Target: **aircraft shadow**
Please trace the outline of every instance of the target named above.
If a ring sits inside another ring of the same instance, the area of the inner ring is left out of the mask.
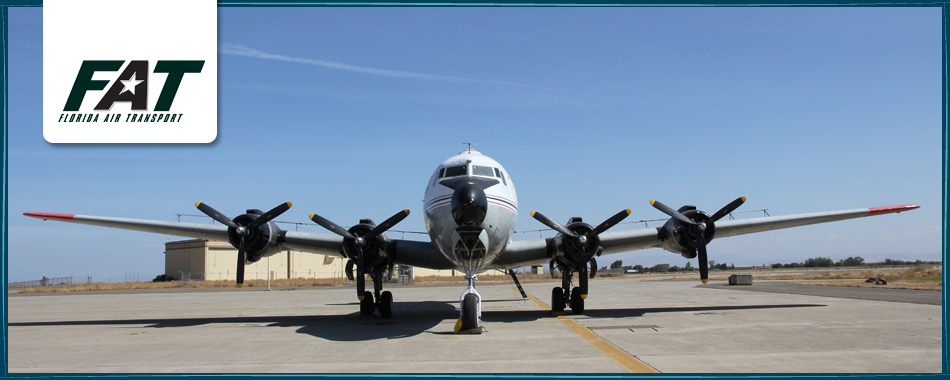
[[[700,312],[712,312],[732,310],[782,309],[787,308],[818,307],[828,306],[821,304],[781,304],[779,305],[751,305],[717,306],[673,307],[651,308],[627,308],[605,309],[587,309],[580,318],[616,318],[641,317],[646,314],[655,313]],[[521,310],[493,311],[482,311],[482,320],[486,322],[500,322],[504,323],[521,322],[527,322],[555,316],[548,310],[531,310],[527,311]],[[574,316],[568,308],[562,315],[569,317]]]
[[[448,318],[454,322],[458,315],[456,304],[434,301],[424,302],[396,302],[393,306],[393,317],[387,320],[377,317],[360,317],[357,312],[341,315],[275,316],[208,317],[188,318],[155,318],[77,321],[23,322],[9,322],[8,327],[29,326],[95,326],[118,325],[143,325],[147,328],[172,328],[219,324],[252,324],[264,327],[296,327],[298,333],[305,334],[333,341],[362,341],[380,339],[396,339],[410,337],[429,331]]]
[[[9,322],[8,327],[142,325],[148,328],[175,328],[219,324],[251,324],[263,327],[296,327],[298,333],[335,341],[363,341],[379,339],[397,339],[410,337],[424,333],[441,334],[454,334],[450,327],[445,331],[432,331],[434,327],[447,320],[453,321],[459,316],[455,302],[426,301],[422,302],[396,302],[393,306],[393,317],[389,319],[359,317],[357,312],[341,315],[209,317],[189,318],[152,318],[108,320],[28,322]],[[820,304],[785,304],[777,305],[700,306],[694,307],[632,308],[608,309],[587,309],[581,318],[615,318],[638,317],[652,313],[701,312],[812,307],[825,307]],[[557,316],[547,310],[483,310],[482,317],[483,323],[510,323],[529,322]],[[568,310],[564,315],[568,317],[572,316]]]

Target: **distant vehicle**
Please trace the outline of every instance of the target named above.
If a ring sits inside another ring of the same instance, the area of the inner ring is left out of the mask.
[[[624,273],[630,274],[634,273],[638,273],[638,270],[634,269],[626,269]]]

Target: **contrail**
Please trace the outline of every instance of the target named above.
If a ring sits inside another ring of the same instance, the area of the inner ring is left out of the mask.
[[[542,87],[513,82],[494,80],[487,80],[422,73],[377,68],[361,66],[338,62],[308,58],[296,57],[270,53],[251,48],[246,46],[234,44],[223,44],[220,48],[220,53],[241,56],[305,64],[333,69],[349,71],[373,75],[398,78],[417,79],[435,81],[492,84],[542,89]]]

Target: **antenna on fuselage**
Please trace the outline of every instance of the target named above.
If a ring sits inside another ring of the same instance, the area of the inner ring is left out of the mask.
[[[468,153],[471,153],[472,149],[472,145],[477,145],[477,143],[463,142],[463,144],[467,144],[468,146]]]

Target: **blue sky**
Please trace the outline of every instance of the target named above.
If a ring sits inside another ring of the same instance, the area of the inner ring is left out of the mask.
[[[280,220],[305,222],[312,211],[344,225],[362,218],[383,219],[406,207],[414,212],[395,229],[424,232],[421,204],[425,183],[436,165],[471,141],[507,168],[520,194],[519,231],[542,228],[527,212],[534,209],[561,221],[577,215],[594,224],[627,207],[633,211],[629,220],[662,218],[648,203],[655,198],[674,207],[692,203],[711,213],[738,196],[750,199],[740,210],[766,209],[775,215],[911,203],[923,205],[918,211],[716,240],[709,246],[711,260],[744,265],[799,261],[818,256],[940,260],[941,256],[941,16],[938,8],[223,8],[219,10],[219,133],[210,145],[52,145],[42,138],[42,9],[11,7],[9,34],[9,276],[12,281],[75,275],[102,281],[121,281],[128,272],[147,280],[164,271],[163,243],[175,237],[35,220],[21,215],[33,211],[175,220],[175,214],[198,214],[193,202],[203,201],[233,217],[247,208],[267,209],[287,200],[295,204]],[[601,266],[619,258],[625,263],[686,265],[686,258],[657,249],[601,257]],[[516,233],[516,239],[539,236]]]

